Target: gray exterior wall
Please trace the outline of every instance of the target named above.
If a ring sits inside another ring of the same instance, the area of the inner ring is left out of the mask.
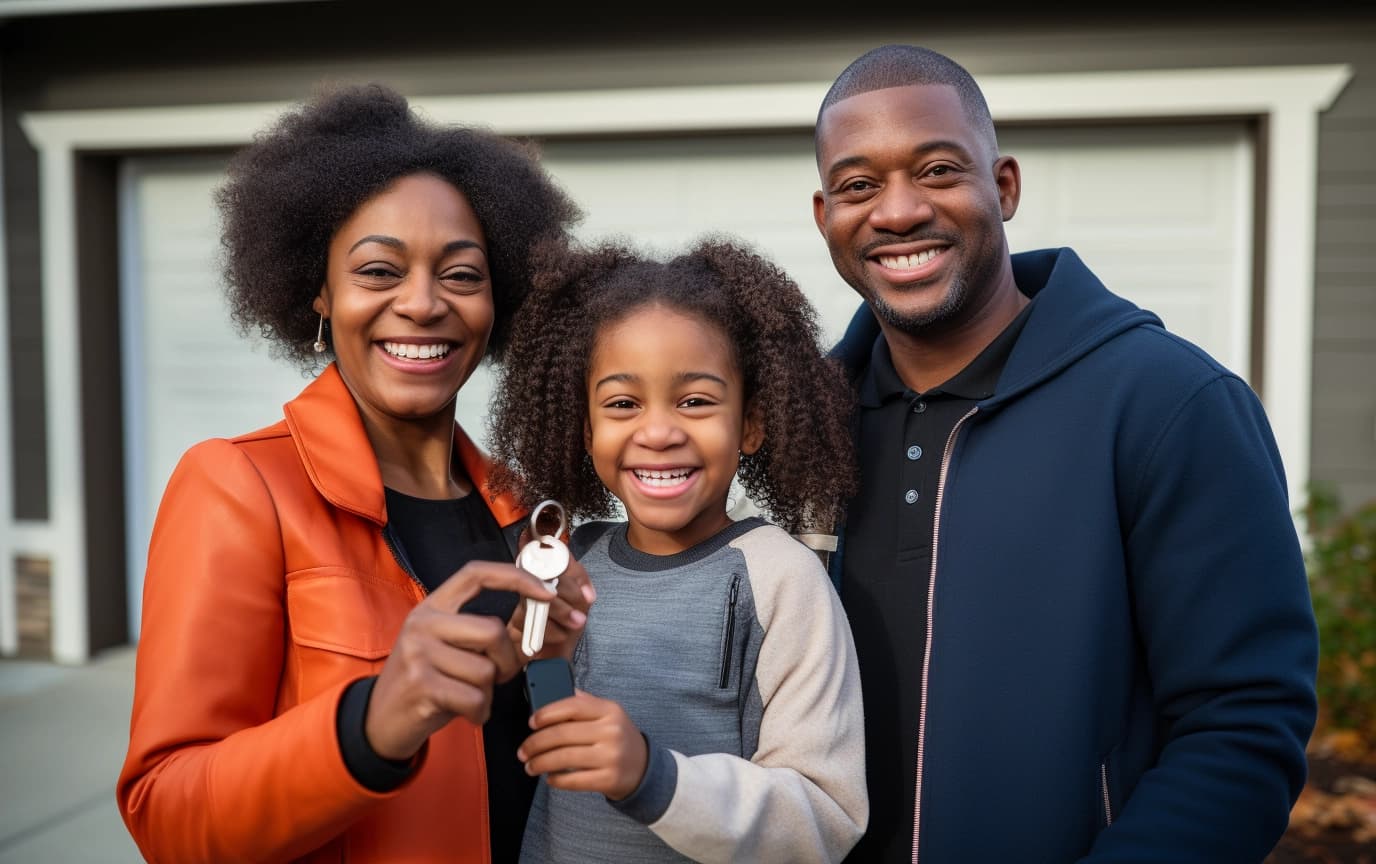
[[[382,80],[411,95],[830,80],[855,54],[882,42],[915,41],[943,51],[980,74],[1330,63],[1351,64],[1354,78],[1320,122],[1320,184],[1318,190],[1312,477],[1337,489],[1348,505],[1376,497],[1376,251],[1376,166],[1376,13],[1340,12],[1310,3],[1292,13],[1210,12],[1161,6],[1125,12],[1002,13],[987,8],[934,16],[929,6],[838,22],[836,12],[713,16],[697,5],[692,16],[666,11],[631,19],[580,17],[566,7],[553,11],[472,6],[436,16],[433,5],[394,0],[382,5],[341,1],[21,18],[0,24],[0,101],[4,114],[4,175],[15,453],[6,454],[19,518],[46,519],[41,293],[38,255],[36,158],[15,121],[23,111],[298,99],[320,80]],[[109,404],[89,416],[87,425],[111,422]]]

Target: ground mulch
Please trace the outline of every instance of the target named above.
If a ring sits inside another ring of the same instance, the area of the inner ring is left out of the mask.
[[[1293,810],[1287,832],[1264,864],[1376,864],[1376,756],[1344,746],[1342,740],[1321,740],[1309,749],[1309,780]]]

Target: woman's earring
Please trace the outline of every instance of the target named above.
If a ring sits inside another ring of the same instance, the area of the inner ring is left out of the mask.
[[[318,327],[317,337],[312,347],[317,354],[325,352],[327,346],[323,338],[324,317],[322,312]]]

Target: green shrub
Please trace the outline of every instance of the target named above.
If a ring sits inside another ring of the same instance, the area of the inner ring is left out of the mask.
[[[1343,514],[1336,496],[1329,490],[1313,489],[1306,512],[1312,545],[1306,558],[1312,599],[1320,635],[1320,654],[1317,685],[1321,709],[1330,728],[1349,729],[1361,733],[1368,743],[1376,744],[1376,500]]]

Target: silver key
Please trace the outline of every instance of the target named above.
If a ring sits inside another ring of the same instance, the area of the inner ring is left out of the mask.
[[[537,505],[531,516],[531,532],[537,539],[531,540],[521,549],[516,562],[518,567],[544,582],[552,589],[557,587],[558,579],[570,562],[569,548],[558,539],[568,525],[562,506],[550,499]],[[549,610],[549,601],[527,598],[522,640],[522,652],[528,656],[533,656],[540,651],[543,645]],[[547,507],[556,508],[561,523],[555,534],[539,534],[538,523],[540,514]]]

